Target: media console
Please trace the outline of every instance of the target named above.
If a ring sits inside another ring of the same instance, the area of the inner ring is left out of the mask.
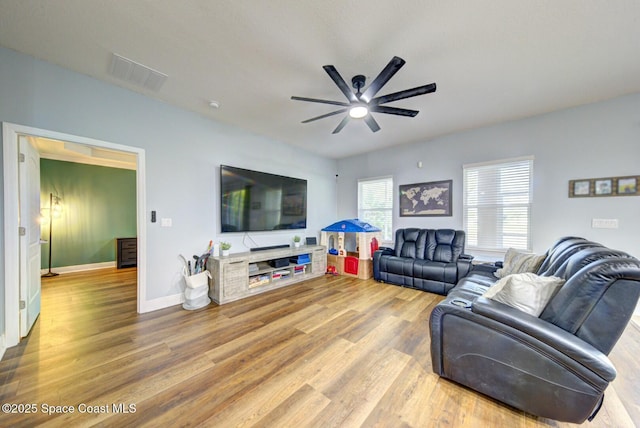
[[[297,283],[309,279],[321,276],[326,273],[326,248],[322,246],[301,246],[294,248],[289,247],[239,253],[234,253],[228,256],[218,257],[209,257],[207,264],[207,268],[211,275],[209,295],[213,301],[219,304],[223,304],[268,291]],[[281,261],[285,259],[290,261],[285,265]]]

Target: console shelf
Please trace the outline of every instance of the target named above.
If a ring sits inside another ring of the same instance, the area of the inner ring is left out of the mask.
[[[219,305],[278,288],[294,284],[312,278],[324,275],[326,271],[326,250],[324,246],[302,246],[295,248],[281,248],[256,252],[235,253],[225,257],[210,257],[207,264],[207,268],[211,274],[211,279],[209,295]],[[300,263],[290,262],[282,266],[273,267],[270,262],[274,260],[295,258],[302,255],[309,255],[308,259]]]

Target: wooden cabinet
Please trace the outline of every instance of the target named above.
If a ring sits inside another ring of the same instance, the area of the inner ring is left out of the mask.
[[[233,299],[239,297],[245,292],[249,274],[248,263],[243,260],[238,260],[231,262],[222,264],[222,277],[226,285],[222,289],[223,299]]]
[[[222,304],[237,300],[267,291],[297,283],[304,280],[324,275],[326,271],[326,250],[324,246],[303,246],[296,248],[282,248],[261,251],[237,253],[222,257],[212,257],[208,259],[207,267],[212,276],[209,295],[217,304]],[[279,264],[272,263],[275,260],[282,260]]]
[[[116,250],[117,268],[120,269],[120,268],[133,267],[137,266],[137,238],[116,238]]]

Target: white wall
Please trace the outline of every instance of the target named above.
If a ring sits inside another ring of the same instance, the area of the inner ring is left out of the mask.
[[[453,179],[453,217],[415,218],[399,217],[398,212],[394,213],[394,229],[406,227],[448,228],[462,228],[462,164],[534,155],[534,181],[532,231],[534,252],[542,253],[559,237],[568,235],[581,236],[640,257],[640,197],[568,198],[568,181],[572,179],[635,175],[640,175],[640,93],[589,105],[436,138],[430,141],[388,149],[340,160],[338,164],[338,218],[357,217],[357,178],[393,175],[397,201],[397,185],[442,180]],[[591,229],[591,218],[616,218],[619,222],[619,229]],[[423,169],[417,168],[417,161],[423,161]]]
[[[160,222],[147,224],[147,299],[151,300],[179,294],[181,285],[179,253],[188,256],[203,253],[210,240],[224,240],[233,243],[232,252],[246,251],[242,234],[220,234],[219,215],[219,165],[224,164],[300,178],[308,180],[308,228],[303,231],[259,233],[250,235],[260,246],[290,243],[293,235],[318,236],[320,229],[336,220],[336,161],[320,157],[304,151],[174,107],[150,98],[58,67],[0,47],[0,121],[60,132],[144,149],[146,158],[146,205],[150,221],[150,210],[156,210],[158,218],[172,218],[172,228],[160,228]],[[4,277],[4,237],[0,235],[0,277]],[[0,287],[0,301],[5,291]]]

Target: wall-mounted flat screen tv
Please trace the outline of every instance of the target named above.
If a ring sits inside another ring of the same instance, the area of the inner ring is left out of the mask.
[[[221,201],[221,232],[230,232],[266,231],[288,229],[306,229],[307,209],[307,181],[305,180],[222,165],[220,169]]]

